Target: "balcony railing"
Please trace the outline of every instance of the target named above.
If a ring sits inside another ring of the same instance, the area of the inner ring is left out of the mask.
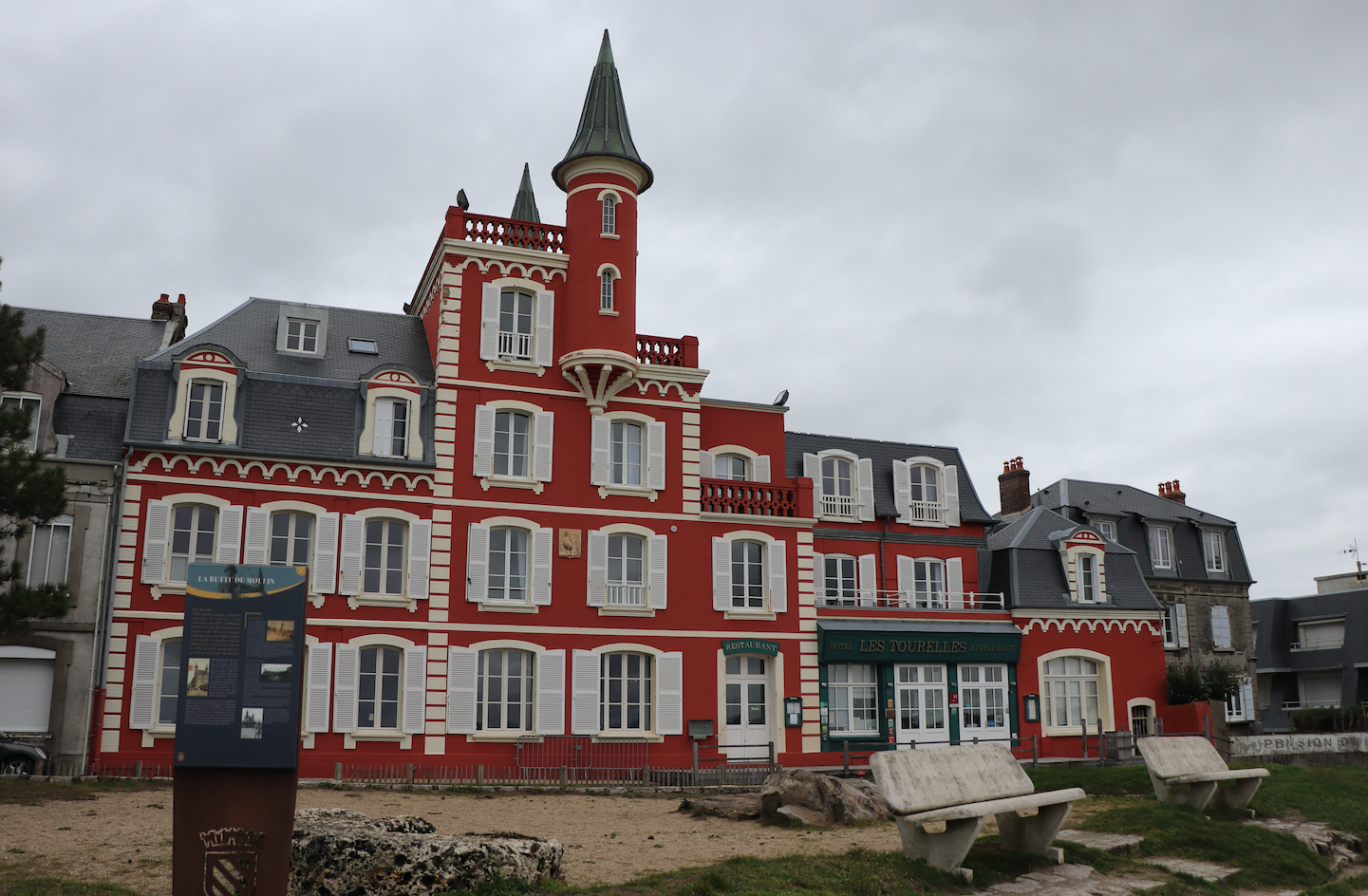
[[[930,523],[939,523],[943,520],[944,507],[938,502],[910,501],[909,514],[913,522]]]
[[[499,335],[499,345],[498,352],[500,356],[526,360],[531,358],[531,335],[527,334],[500,330]]]
[[[1327,649],[1338,649],[1344,647],[1344,642],[1343,637],[1329,639],[1306,639],[1296,642],[1291,645],[1291,650],[1298,651],[1318,650]]]
[[[464,215],[464,239],[476,242],[554,253],[564,253],[564,227],[483,215],[476,215],[466,211]]]
[[[698,337],[688,336],[677,338],[661,337],[637,334],[637,360],[639,364],[671,367],[698,368]]]
[[[843,607],[861,609],[882,609],[912,611],[931,610],[984,610],[1005,611],[1004,593],[948,592],[935,592],[923,594],[907,592],[886,592],[870,597],[847,596],[835,597],[818,594],[816,601],[818,607]]]
[[[702,512],[781,517],[796,517],[798,513],[798,497],[795,489],[761,483],[749,483],[727,480],[702,479],[700,483],[701,507]]]
[[[823,518],[838,517],[852,517],[856,516],[854,498],[850,496],[824,495],[821,500],[822,508],[822,514]]]
[[[1284,711],[1294,711],[1312,708],[1337,708],[1341,705],[1339,700],[1314,700],[1310,701],[1286,701],[1281,704]]]
[[[612,607],[630,607],[639,608],[645,606],[645,586],[641,584],[608,584],[606,595],[606,605]]]

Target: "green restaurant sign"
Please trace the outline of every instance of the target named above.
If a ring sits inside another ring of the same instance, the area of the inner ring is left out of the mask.
[[[820,656],[822,662],[993,662],[1014,663],[1018,661],[1021,633],[945,632],[833,630],[821,629]]]
[[[746,654],[762,654],[770,656],[776,656],[781,646],[776,642],[752,639],[741,639],[743,640],[722,641],[723,655]]]

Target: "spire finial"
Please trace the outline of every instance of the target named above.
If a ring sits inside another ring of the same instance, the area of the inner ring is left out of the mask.
[[[590,81],[578,129],[566,156],[553,169],[552,175],[559,187],[566,189],[560,172],[574,159],[597,156],[615,157],[630,161],[642,169],[643,177],[639,191],[645,191],[653,183],[653,173],[641,158],[632,140],[617,70],[614,61],[608,32],[606,28],[598,57]]]
[[[536,223],[540,223],[540,219],[531,182],[529,164],[525,163],[520,184],[512,211],[509,217],[514,220],[518,220]]]

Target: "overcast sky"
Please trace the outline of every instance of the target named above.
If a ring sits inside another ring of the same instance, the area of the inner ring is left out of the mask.
[[[193,330],[252,296],[398,312],[411,296],[458,188],[479,213],[508,215],[524,161],[530,162],[543,221],[564,223],[563,197],[549,177],[573,136],[603,28],[610,28],[635,142],[657,179],[641,203],[638,331],[699,337],[709,396],[766,402],[790,389],[789,429],[960,447],[984,504],[995,512],[1002,461],[1021,454],[1037,488],[1066,477],[1127,483],[1148,490],[1177,477],[1193,506],[1237,521],[1260,597],[1311,593],[1313,576],[1353,570],[1342,550],[1360,536],[1368,553],[1364,334],[1368,326],[1368,4],[1353,2],[940,2],[838,3],[352,2],[17,2],[0,12],[0,250],[8,304],[144,317],[158,293],[186,293]]]

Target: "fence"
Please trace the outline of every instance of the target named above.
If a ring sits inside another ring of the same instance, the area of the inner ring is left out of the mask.
[[[952,746],[975,745],[982,743],[1005,743],[1016,758],[1023,761],[1029,758],[1032,767],[1039,766],[1039,745],[1036,735],[1025,737],[1013,737],[1009,739],[993,740],[982,740],[978,738],[952,740],[947,743],[941,742],[923,745],[922,749],[933,749],[940,746],[948,745]],[[842,748],[843,773],[848,776],[853,768],[859,773],[862,766],[867,769],[869,762],[869,757],[884,750],[850,750],[850,743],[845,741]],[[913,740],[909,745],[911,749],[918,749],[917,743]]]

